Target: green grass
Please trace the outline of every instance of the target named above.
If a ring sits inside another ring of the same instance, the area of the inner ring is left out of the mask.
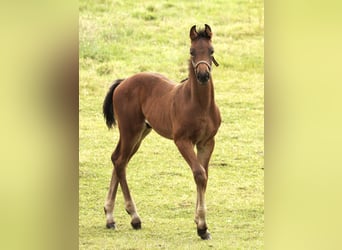
[[[81,0],[79,23],[80,106],[79,193],[79,249],[263,249],[264,245],[264,132],[263,37],[263,1],[224,0],[208,1],[132,1],[91,1]],[[131,75],[141,71],[159,72],[174,80],[180,80],[187,77],[189,50],[189,29],[194,24],[203,26],[208,22],[214,34],[215,57],[220,64],[213,72],[216,100],[221,112],[223,122],[216,137],[216,145],[210,164],[207,194],[207,223],[213,239],[209,241],[202,241],[196,234],[196,227],[193,221],[196,193],[192,173],[173,143],[152,132],[144,141],[141,147],[128,166],[128,182],[142,220],[142,230],[136,231],[130,228],[130,217],[125,213],[121,189],[118,193],[115,214],[117,230],[106,230],[103,206],[112,171],[110,156],[118,139],[118,130],[107,131],[102,114],[102,103],[108,88],[113,80]]]

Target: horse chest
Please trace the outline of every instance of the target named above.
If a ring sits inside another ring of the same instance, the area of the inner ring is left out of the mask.
[[[191,140],[194,144],[196,144],[201,141],[206,140],[212,137],[216,134],[218,127],[218,126],[215,121],[216,120],[211,117],[206,117],[202,116],[194,117],[189,116],[189,119],[179,126],[177,132],[175,133],[182,136],[179,137],[187,138]]]
[[[193,126],[194,136],[198,138],[200,138],[206,135],[211,134],[212,134],[215,129],[215,126],[212,118],[210,117],[200,117],[194,120]]]

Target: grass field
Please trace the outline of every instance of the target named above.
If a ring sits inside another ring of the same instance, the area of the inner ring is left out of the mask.
[[[192,1],[115,1],[94,1],[80,0],[79,5],[79,67],[80,71],[79,106],[79,249],[263,249],[264,245],[264,53],[264,18],[263,1],[234,0]],[[110,157],[118,139],[118,129],[108,131],[102,115],[102,103],[108,88],[113,80],[129,76],[140,71],[150,71],[162,73],[171,79],[179,81],[187,77],[189,53],[189,28],[195,24],[202,26],[207,22],[212,28],[216,59],[221,65],[213,70],[216,101],[221,111],[222,123],[216,138],[216,146],[210,163],[207,193],[207,223],[213,239],[209,241],[203,241],[196,235],[196,226],[193,221],[196,195],[195,184],[190,169],[177,150],[173,142],[163,138],[153,132],[145,139],[141,147],[128,166],[127,178],[142,221],[142,230],[136,231],[130,227],[130,218],[125,212],[122,194],[119,187],[115,212],[117,230],[106,230],[103,208],[112,169]]]

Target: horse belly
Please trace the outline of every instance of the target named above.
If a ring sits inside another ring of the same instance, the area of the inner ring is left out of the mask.
[[[171,121],[168,117],[166,112],[158,109],[156,109],[152,111],[151,110],[150,115],[148,112],[145,116],[145,118],[148,124],[160,135],[166,138],[171,139],[173,138],[172,133],[172,126]]]
[[[152,127],[158,134],[164,137],[169,139],[173,139],[172,133],[169,132],[171,131],[165,130],[165,128],[160,128],[162,129],[158,128]]]

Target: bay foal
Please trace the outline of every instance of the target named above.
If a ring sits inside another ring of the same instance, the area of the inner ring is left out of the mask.
[[[134,229],[141,229],[141,221],[127,183],[126,176],[126,167],[131,157],[135,154],[144,138],[153,129],[162,136],[173,140],[181,154],[191,168],[197,188],[197,199],[195,211],[195,221],[198,235],[203,239],[211,239],[206,222],[206,214],[205,195],[208,177],[208,164],[215,145],[214,137],[217,132],[221,122],[220,112],[215,103],[213,82],[211,72],[213,63],[218,66],[213,56],[214,50],[211,43],[212,33],[210,26],[206,24],[204,29],[197,31],[195,24],[190,30],[190,37],[191,41],[188,79],[180,84],[176,84],[160,74],[152,73],[138,73],[126,79],[116,80],[109,90],[104,100],[103,111],[107,125],[110,129],[117,122],[120,135],[118,143],[111,157],[112,162],[114,166],[108,194],[106,199],[104,208],[107,228],[115,228],[113,213],[116,194],[119,183],[121,187],[125,201],[125,209],[131,217],[131,224]],[[197,155],[193,148],[196,147]]]

